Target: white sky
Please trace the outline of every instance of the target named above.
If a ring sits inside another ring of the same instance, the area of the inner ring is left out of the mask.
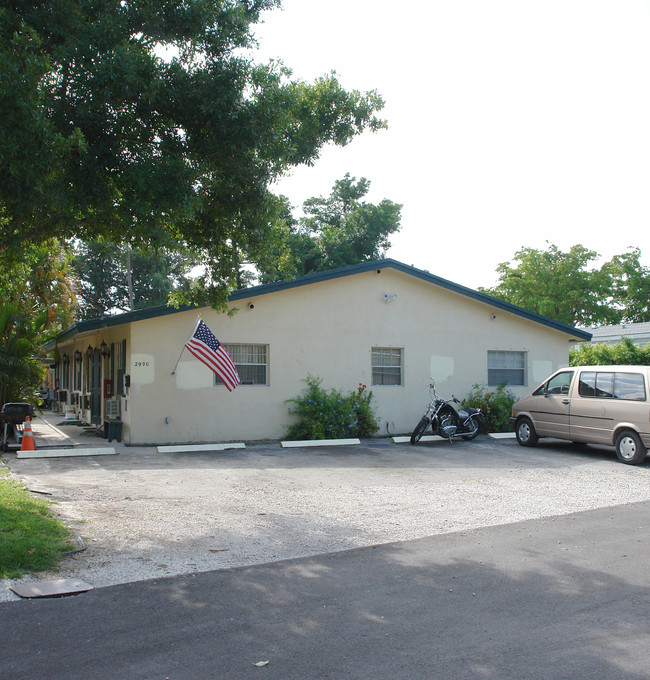
[[[346,89],[378,90],[387,103],[381,115],[388,120],[389,130],[362,135],[345,148],[327,148],[313,168],[299,168],[275,188],[298,206],[309,196],[329,195],[334,182],[347,172],[372,181],[367,201],[378,202],[384,197],[402,204],[402,231],[393,236],[389,256],[471,288],[496,284],[496,264],[512,260],[515,251],[524,246],[547,249],[547,240],[565,251],[578,242],[607,258],[638,245],[645,266],[650,259],[650,0],[341,0],[284,0],[284,9],[266,12],[256,34],[260,43],[258,60],[280,58],[298,78],[310,81],[334,69]]]

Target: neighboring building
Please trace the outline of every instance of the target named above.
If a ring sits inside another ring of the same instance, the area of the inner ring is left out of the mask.
[[[302,392],[308,374],[322,378],[324,387],[353,392],[361,382],[373,391],[380,435],[410,432],[419,420],[427,402],[429,376],[435,379],[439,395],[465,397],[474,384],[497,385],[507,380],[513,393],[523,396],[556,369],[568,364],[568,341],[589,340],[590,333],[557,322],[393,260],[383,260],[232,292],[228,305],[233,315],[220,314],[210,309],[159,307],[81,322],[61,333],[51,344],[57,355],[56,378],[61,410],[72,410],[83,420],[100,424],[109,415],[121,414],[123,441],[135,444],[205,442],[281,438],[291,420],[286,401]],[[183,346],[194,330],[199,315],[232,355],[244,383],[231,393]]]
[[[596,327],[587,328],[586,331],[592,334],[591,343],[595,344],[599,343],[616,344],[621,342],[622,338],[628,338],[638,345],[642,346],[650,343],[650,322],[644,322],[642,323],[625,323]]]

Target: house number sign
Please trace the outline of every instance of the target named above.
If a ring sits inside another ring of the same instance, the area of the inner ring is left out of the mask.
[[[149,384],[154,382],[155,372],[154,355],[140,354],[133,354],[131,358],[131,384]]]

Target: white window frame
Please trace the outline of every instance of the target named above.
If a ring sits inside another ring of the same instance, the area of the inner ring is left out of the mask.
[[[488,350],[487,360],[488,386],[497,386],[504,383],[514,386],[527,386],[527,352],[518,350]],[[516,381],[512,381],[512,375],[516,371],[521,373],[521,382]]]
[[[267,386],[269,383],[269,345],[261,343],[223,343],[223,346],[230,356],[238,371],[241,381],[240,386]],[[264,382],[254,382],[255,378],[254,373],[256,368],[258,369],[264,367]],[[214,385],[222,385],[224,384],[215,373],[214,378]],[[242,356],[242,350],[247,352],[246,348],[251,348],[252,350],[249,357]],[[256,359],[254,358],[263,359],[262,361],[244,360],[245,359]],[[258,357],[254,355],[259,352]],[[263,349],[263,353],[258,351]]]
[[[372,386],[402,386],[404,383],[404,347],[394,347],[376,346],[371,348],[371,382]],[[398,382],[391,379],[386,381],[387,377],[396,376],[395,369],[398,369]],[[393,360],[398,356],[398,364]]]

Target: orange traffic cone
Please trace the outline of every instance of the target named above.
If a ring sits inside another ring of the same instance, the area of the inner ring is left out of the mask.
[[[21,451],[29,450],[30,451],[34,451],[36,447],[35,446],[34,438],[32,430],[31,421],[30,417],[26,415],[25,422],[23,428],[22,438]]]

